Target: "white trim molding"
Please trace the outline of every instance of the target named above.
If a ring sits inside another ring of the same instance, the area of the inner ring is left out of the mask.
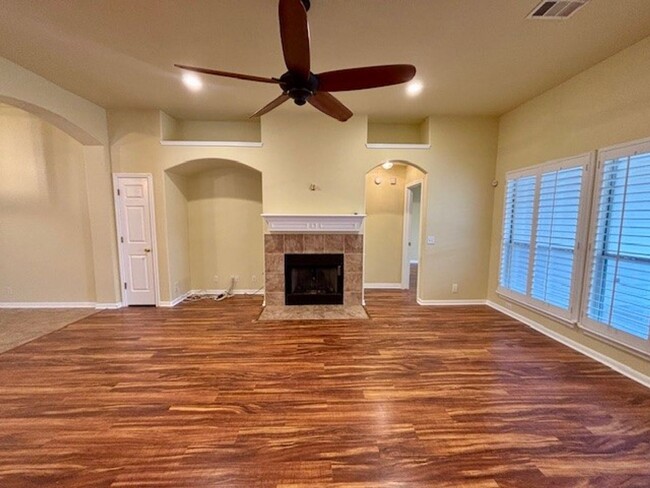
[[[28,309],[55,308],[96,308],[96,302],[0,302],[0,308],[11,309],[17,309],[21,308]]]
[[[200,141],[178,140],[161,140],[160,144],[164,146],[185,146],[208,147],[227,147],[250,148],[259,148],[263,147],[263,142],[245,141]]]
[[[123,307],[124,306],[122,302],[116,302],[112,303],[96,303],[95,305],[95,309],[100,310],[110,310],[119,309]]]
[[[486,300],[482,299],[454,300],[428,300],[422,299],[418,297],[416,302],[420,305],[425,306],[470,306],[485,305],[487,304]]]
[[[359,233],[362,229],[363,221],[366,215],[364,214],[317,214],[313,215],[301,214],[261,214],[267,224],[269,232],[336,233]]]
[[[396,283],[364,283],[364,289],[402,289],[402,284],[398,282]]]
[[[643,374],[632,368],[569,338],[552,330],[533,320],[496,303],[488,300],[486,304],[490,307],[522,323],[556,341],[598,362],[648,388],[650,388],[650,377]]]
[[[205,296],[214,295],[214,296],[226,293],[228,289],[197,289],[195,290],[191,290],[178,297],[174,298],[173,300],[160,302],[160,307],[169,308],[174,307],[192,295]],[[251,295],[264,296],[264,288],[260,289],[236,289],[232,291],[233,295]]]
[[[431,144],[427,143],[366,143],[366,149],[390,149],[425,150],[431,148]]]

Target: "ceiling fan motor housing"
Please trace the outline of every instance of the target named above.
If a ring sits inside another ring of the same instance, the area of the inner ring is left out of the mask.
[[[318,88],[318,79],[312,72],[307,80],[290,72],[285,72],[280,78],[280,86],[284,93],[292,99],[296,105],[302,106],[307,102],[308,98],[315,94]]]

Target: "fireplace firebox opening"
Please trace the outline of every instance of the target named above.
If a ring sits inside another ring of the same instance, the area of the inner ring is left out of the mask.
[[[343,292],[344,276],[344,254],[285,254],[285,305],[294,305],[343,304],[344,298]]]

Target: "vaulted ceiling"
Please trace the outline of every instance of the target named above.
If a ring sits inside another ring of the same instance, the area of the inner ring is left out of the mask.
[[[384,121],[414,121],[431,114],[501,114],[650,35],[650,0],[592,0],[567,21],[532,20],[525,18],[540,0],[313,0],[309,13],[313,72],[357,66],[394,63],[413,63],[425,88],[420,97],[406,97],[403,86],[336,94],[353,112]],[[0,0],[0,55],[105,108],[162,109],[177,117],[192,119],[243,119],[279,94],[276,86],[203,76],[204,90],[192,94],[180,82],[180,71],[173,67],[174,62],[265,76],[279,76],[285,71],[280,47],[276,0]],[[286,104],[277,110],[315,110]]]

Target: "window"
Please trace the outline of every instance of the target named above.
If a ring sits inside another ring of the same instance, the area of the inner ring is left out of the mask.
[[[587,303],[582,322],[590,330],[642,351],[650,353],[650,143],[645,142],[599,152],[599,170],[592,219],[592,238],[590,244],[590,263],[585,294]]]
[[[527,170],[507,175],[499,284],[499,292],[513,299],[561,318],[574,321],[577,316],[577,298],[579,283],[575,276],[581,276],[583,259],[578,253],[580,238],[586,231],[586,218],[580,218],[586,211],[586,192],[583,187],[588,186],[587,172],[590,160],[590,154],[549,163]]]

